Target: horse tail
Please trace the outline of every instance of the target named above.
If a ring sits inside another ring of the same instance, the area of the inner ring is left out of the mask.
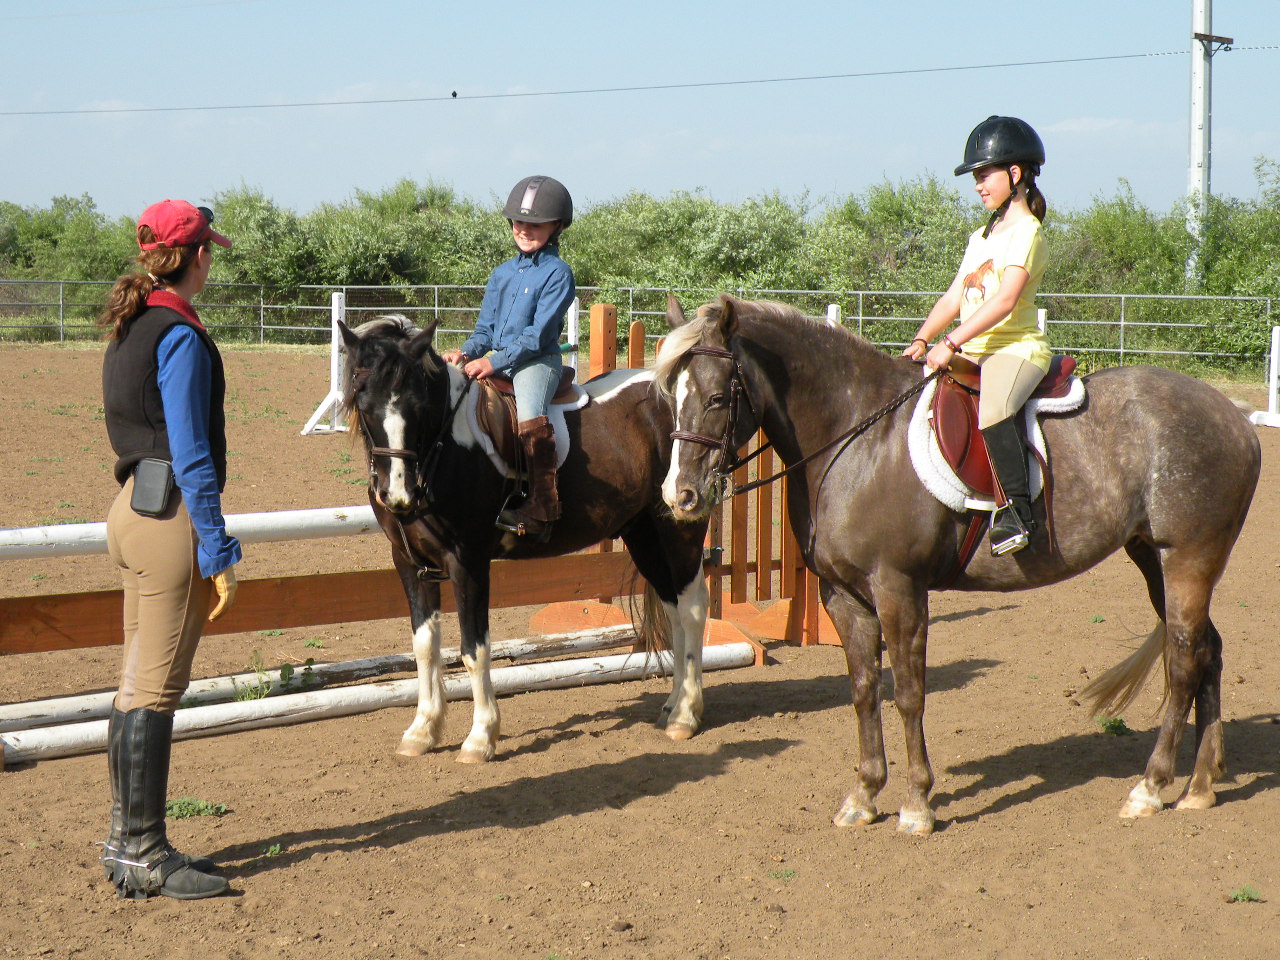
[[[636,630],[636,652],[643,651],[647,655],[671,649],[671,634],[670,621],[661,599],[653,585],[646,580],[643,595],[638,597],[635,588],[640,574],[633,570],[628,585],[628,611]]]
[[[1140,647],[1126,659],[1108,670],[1091,682],[1082,692],[1082,696],[1091,701],[1095,715],[1117,717],[1133,702],[1144,685],[1158,657],[1166,650],[1166,625],[1164,620],[1160,620]],[[1168,696],[1167,674],[1165,688],[1156,712],[1163,708]]]

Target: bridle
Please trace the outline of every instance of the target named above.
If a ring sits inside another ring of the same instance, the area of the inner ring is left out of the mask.
[[[688,354],[709,356],[729,360],[734,364],[729,381],[728,417],[723,435],[718,439],[704,435],[680,430],[673,431],[670,435],[672,440],[681,440],[719,449],[720,459],[716,469],[723,485],[724,479],[767,448],[767,444],[745,458],[737,458],[733,439],[736,435],[740,400],[744,400],[751,415],[758,424],[759,418],[746,387],[740,363],[732,352],[726,349],[697,344],[688,349]]]
[[[455,415],[468,394],[472,380],[467,377],[467,385],[443,418],[433,440],[424,453],[410,449],[375,445],[364,415],[355,404],[355,397],[363,387],[372,371],[367,367],[357,367],[353,372],[352,382],[344,401],[348,409],[355,410],[367,449],[371,485],[376,502],[393,514],[384,501],[376,483],[376,457],[382,457],[401,460],[414,466],[414,490],[415,498],[410,515],[416,518],[422,515],[434,500],[433,483],[442,455],[445,438],[452,425]]]
[[[720,461],[716,468],[718,485],[717,500],[725,500],[729,476],[773,445],[767,441],[747,456],[739,458],[734,452],[733,439],[737,431],[738,397],[743,397],[756,423],[760,421],[746,387],[741,365],[736,356],[729,350],[697,344],[688,350],[689,354],[710,356],[729,360],[735,365],[730,375],[729,414],[723,436],[717,439],[685,431],[673,431],[670,435],[673,440],[683,440],[720,449]],[[921,391],[944,371],[939,367],[844,433],[774,474],[745,484],[735,484],[728,497],[746,493],[779,479],[838,445],[840,449],[827,466],[828,471],[847,445],[910,398]]]

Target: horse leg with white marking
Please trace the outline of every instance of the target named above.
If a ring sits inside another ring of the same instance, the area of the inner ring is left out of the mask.
[[[489,630],[489,558],[459,557],[450,559],[449,570],[458,611],[462,660],[471,681],[473,700],[473,723],[456,760],[463,763],[484,763],[494,758],[500,730],[500,714],[490,675],[491,653]]]
[[[688,740],[699,730],[703,713],[702,651],[709,608],[709,595],[701,565],[702,528],[672,522],[669,518],[645,513],[621,535],[637,569],[649,584],[643,629],[647,648],[655,649],[656,626],[651,619],[659,614],[653,607],[660,606],[668,624],[673,660],[672,690],[661,711],[658,724],[672,740]]]
[[[440,590],[437,582],[420,583],[417,579],[415,570],[409,568],[408,577],[402,575],[410,605],[411,624],[413,628],[412,645],[418,673],[418,703],[413,721],[404,733],[396,754],[413,757],[422,756],[440,743],[447,706],[445,699],[441,651]]]

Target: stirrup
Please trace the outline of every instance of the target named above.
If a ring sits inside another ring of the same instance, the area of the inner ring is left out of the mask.
[[[990,534],[992,556],[997,557],[1023,549],[1029,544],[1030,532],[1010,503],[993,512]]]

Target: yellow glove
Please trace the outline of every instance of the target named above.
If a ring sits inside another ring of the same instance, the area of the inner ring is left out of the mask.
[[[234,601],[237,590],[237,581],[233,565],[214,575],[210,578],[216,595],[216,604],[211,611],[208,618],[210,622],[216,620]]]

